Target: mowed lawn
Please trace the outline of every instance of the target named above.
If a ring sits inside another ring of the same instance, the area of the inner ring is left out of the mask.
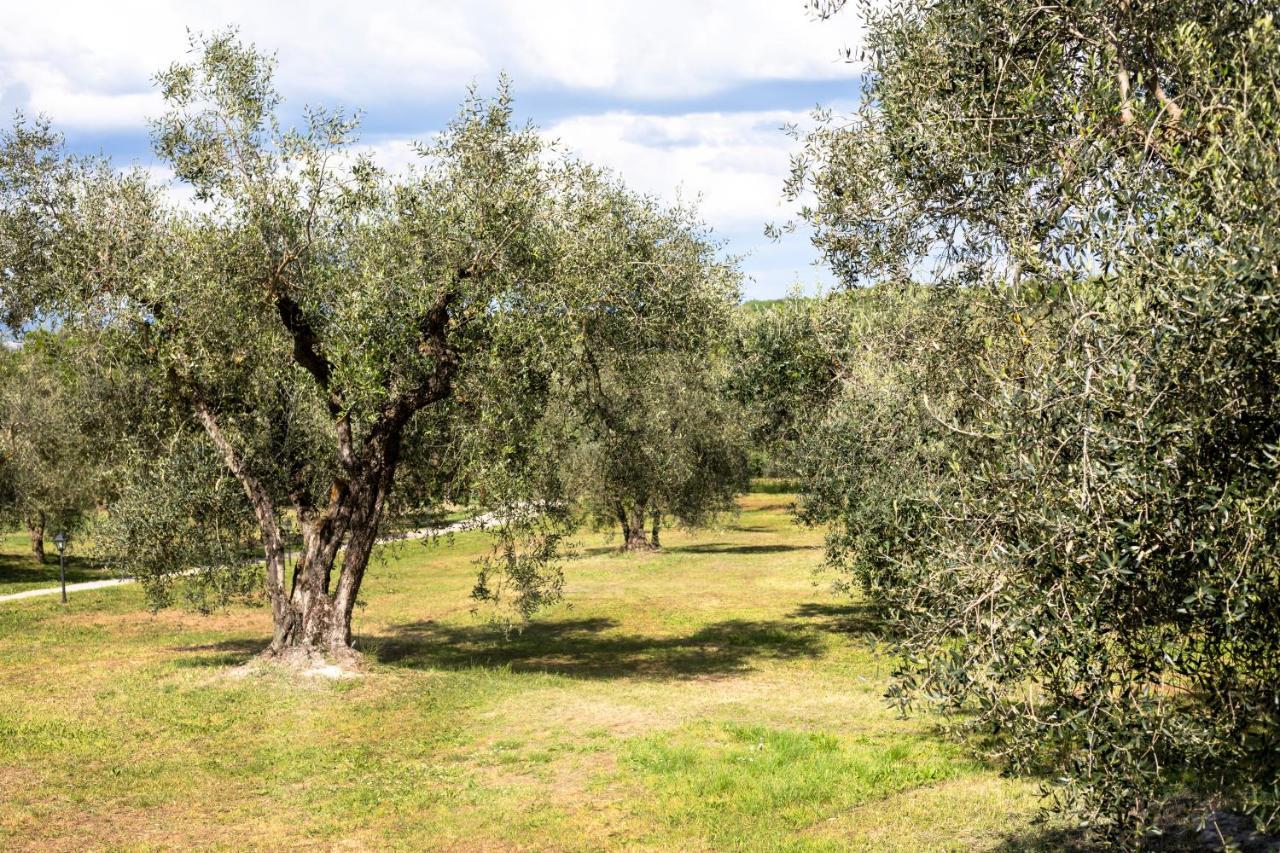
[[[930,720],[899,718],[881,699],[893,663],[872,645],[873,626],[863,608],[831,593],[813,571],[821,561],[820,534],[792,524],[785,495],[753,494],[723,527],[691,534],[666,532],[660,556],[620,556],[599,536],[583,536],[579,555],[566,563],[566,601],[508,639],[490,625],[468,597],[486,534],[473,532],[434,544],[409,543],[387,548],[371,574],[357,618],[358,645],[371,663],[364,678],[340,682],[297,680],[276,674],[234,677],[230,669],[261,649],[270,629],[266,610],[237,607],[208,617],[176,610],[150,614],[136,586],[76,594],[65,609],[53,597],[0,605],[0,849],[158,848],[547,849],[967,850],[999,847],[1029,828],[1038,802],[1035,783],[1004,779],[935,735]]]
[[[0,533],[0,595],[32,589],[56,586],[60,581],[58,555],[52,539],[54,531],[46,533],[46,563],[39,563],[31,553],[29,535],[24,532]],[[79,556],[74,544],[66,559],[65,571],[67,583],[101,580],[114,577],[109,571]]]

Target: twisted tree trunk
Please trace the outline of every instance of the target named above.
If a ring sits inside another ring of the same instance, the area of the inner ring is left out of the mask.
[[[303,490],[292,495],[302,530],[302,550],[296,561],[287,591],[284,574],[286,550],[275,508],[265,485],[254,476],[207,406],[198,402],[195,408],[208,433],[245,490],[259,521],[267,567],[267,591],[272,607],[274,628],[272,641],[263,655],[305,670],[331,662],[343,668],[359,668],[359,654],[353,649],[351,623],[356,600],[378,533],[387,496],[393,484],[400,453],[402,426],[408,415],[397,415],[372,433],[358,453],[349,446],[346,430],[340,427],[340,455],[344,462],[344,474],[334,480],[324,507],[312,506]]]
[[[269,655],[284,658],[328,658],[342,663],[355,661],[351,625],[356,600],[378,535],[386,498],[393,483],[400,439],[396,435],[391,453],[379,453],[380,459],[369,466],[353,484],[336,483],[328,506],[320,513],[303,511],[303,551],[296,562],[289,595],[282,600]]]
[[[338,470],[323,505],[316,505],[300,469],[290,472],[287,483],[277,483],[277,490],[286,490],[302,528],[303,549],[296,562],[288,591],[285,587],[286,550],[272,491],[256,474],[220,424],[216,413],[196,387],[184,388],[199,420],[248,496],[261,530],[267,569],[267,592],[273,609],[273,639],[263,656],[308,669],[331,661],[342,667],[358,667],[361,659],[352,646],[352,615],[400,459],[404,429],[416,412],[450,397],[459,354],[449,346],[450,306],[458,296],[457,284],[475,272],[469,268],[458,271],[454,287],[443,290],[419,320],[419,354],[434,357],[435,367],[415,384],[390,394],[387,401],[367,423],[358,439],[341,395],[332,386],[332,366],[323,354],[319,339],[302,310],[279,281],[268,282],[268,291],[275,301],[282,324],[293,340],[293,360],[311,375],[326,399],[334,431]],[[333,580],[340,552],[342,559],[335,584]],[[298,460],[303,469],[309,460]]]

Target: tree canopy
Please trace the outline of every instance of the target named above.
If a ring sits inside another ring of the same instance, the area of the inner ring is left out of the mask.
[[[661,528],[667,519],[693,526],[732,506],[732,497],[745,486],[745,440],[722,396],[726,335],[740,289],[734,266],[717,258],[717,248],[691,210],[662,208],[654,199],[636,197],[622,187],[597,178],[590,181],[576,209],[576,239],[564,264],[588,288],[598,291],[598,303],[582,314],[574,359],[566,362],[552,394],[565,495],[603,527],[619,526],[623,550],[658,548]]]
[[[92,520],[94,510],[110,491],[109,475],[111,456],[100,440],[104,429],[104,397],[87,372],[78,369],[80,341],[46,332],[28,334],[23,347],[0,350],[0,465],[4,472],[0,477],[0,520],[21,525],[28,531],[34,557],[44,561],[46,533],[76,531]]]

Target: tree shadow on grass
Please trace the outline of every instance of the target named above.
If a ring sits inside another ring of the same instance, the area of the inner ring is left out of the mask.
[[[596,546],[579,548],[574,551],[574,556],[579,557],[590,557],[608,555],[618,555],[623,553],[619,545],[604,545],[602,546]]]
[[[1050,853],[1055,850],[1064,853],[1083,853],[1097,848],[1096,842],[1091,842],[1089,836],[1082,830],[1056,828],[1050,829],[1041,828],[1006,837],[994,849],[999,853]]]
[[[56,552],[44,563],[37,562],[34,556],[6,554],[0,554],[0,594],[6,592],[6,585],[26,584],[58,585],[60,581],[59,566]],[[86,581],[109,579],[116,576],[107,570],[80,557],[71,556],[66,559],[66,580],[68,584]]]
[[[620,623],[606,616],[535,622],[508,636],[493,624],[457,625],[425,620],[397,624],[386,634],[356,636],[356,648],[381,663],[413,669],[509,668],[514,671],[554,673],[584,679],[624,678],[677,679],[739,674],[752,670],[759,662],[821,657],[826,652],[821,632],[874,635],[880,624],[866,604],[838,605],[812,602],[800,605],[783,619],[769,620],[730,619],[712,623],[684,636],[652,636],[618,631]],[[259,654],[267,646],[267,638],[234,638],[216,642],[174,647],[171,651],[183,653],[176,665],[189,668],[236,666]]]
[[[815,550],[821,546],[815,545],[736,545],[728,543],[703,543],[693,545],[681,546],[664,549],[673,553],[717,554],[736,554],[745,555],[785,553]]]
[[[653,557],[663,554],[735,554],[745,555],[768,554],[815,550],[820,549],[821,545],[741,545],[725,542],[711,542],[677,546],[666,546],[655,552],[645,551],[637,552],[637,556]],[[623,555],[627,553],[621,550],[620,545],[603,545],[576,549],[575,556],[588,557],[610,555]],[[734,532],[770,532],[771,528],[761,527],[733,527]]]
[[[842,604],[834,604],[815,602],[802,603],[788,614],[788,618],[810,620],[810,624],[824,631],[845,634],[855,634],[871,637],[881,636],[884,632],[885,627],[881,618],[872,607],[864,603]]]
[[[790,512],[795,506],[795,502],[772,502],[750,507],[748,511],[755,512]]]
[[[531,623],[523,631],[504,640],[501,632],[490,626],[457,626],[427,620],[397,625],[389,635],[359,638],[358,646],[381,662],[411,668],[455,669],[508,667],[514,671],[555,673],[583,679],[634,678],[675,679],[744,673],[761,661],[820,657],[825,651],[820,638],[810,627],[780,620],[765,621],[727,620],[711,624],[685,636],[659,637],[617,632],[618,622],[606,617]]]
[[[1161,834],[1145,836],[1137,841],[1137,849],[1154,853],[1233,850],[1242,853],[1274,853],[1280,849],[1280,837],[1256,832],[1250,819],[1246,815],[1220,811],[1213,812],[1202,827],[1198,818],[1176,811],[1160,821]],[[1054,851],[1066,851],[1073,853],[1103,849],[1100,840],[1090,835],[1087,830],[1076,828],[1050,828],[1009,836],[995,849],[1001,853],[1034,853]]]
[[[270,642],[265,638],[236,638],[210,643],[172,647],[168,650],[184,654],[175,660],[175,665],[184,668],[220,667],[231,667],[245,663],[265,650]]]

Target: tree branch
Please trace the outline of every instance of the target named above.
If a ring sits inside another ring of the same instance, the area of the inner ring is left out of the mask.
[[[210,438],[223,456],[226,465],[241,484],[253,508],[263,536],[263,545],[267,563],[268,589],[274,609],[278,610],[284,606],[283,583],[283,572],[284,548],[275,507],[266,488],[249,469],[243,457],[226,436],[212,411],[204,400],[194,396],[192,401],[194,410]]]
[[[332,366],[319,350],[319,338],[314,329],[306,318],[297,302],[273,284],[270,288],[282,323],[291,336],[293,343],[293,356],[295,361],[312,375],[322,390],[329,392]]]

